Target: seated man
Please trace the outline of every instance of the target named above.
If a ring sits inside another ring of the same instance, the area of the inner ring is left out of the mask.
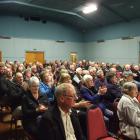
[[[95,80],[95,87],[98,91],[99,89],[99,87],[104,86],[106,86],[106,81],[105,76],[103,70],[99,69],[96,74],[97,78]]]
[[[117,78],[115,73],[111,72],[109,72],[109,74],[108,72],[106,76],[107,84],[107,92],[106,96],[108,103],[108,104],[112,105],[115,99],[120,98],[121,98],[122,95],[121,88],[118,83]]]
[[[42,117],[39,128],[39,140],[47,140],[45,139],[52,140],[82,140],[82,135],[80,125],[78,120],[77,115],[72,108],[74,106],[75,102],[75,91],[74,86],[68,83],[64,83],[58,86],[57,87],[55,93],[57,102],[56,103],[56,104],[48,109]]]

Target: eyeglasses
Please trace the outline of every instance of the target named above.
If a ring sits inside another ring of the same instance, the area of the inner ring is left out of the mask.
[[[63,96],[70,98],[68,99],[72,99],[76,100],[78,97],[75,95],[65,95]]]

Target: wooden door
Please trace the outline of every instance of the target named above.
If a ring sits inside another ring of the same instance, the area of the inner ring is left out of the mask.
[[[39,62],[43,64],[44,62],[44,52],[37,52],[31,51],[27,51],[26,54],[25,59],[27,64],[32,63],[34,63]]]
[[[36,61],[41,62],[43,65],[44,61],[44,52],[39,52],[37,53],[36,54]]]
[[[74,63],[78,62],[77,61],[77,53],[75,52],[71,52],[70,55],[70,61]]]

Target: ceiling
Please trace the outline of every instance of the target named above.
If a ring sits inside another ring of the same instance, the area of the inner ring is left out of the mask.
[[[47,20],[50,20],[73,26],[81,30],[85,30],[88,29],[101,27],[116,23],[123,22],[129,22],[135,19],[139,19],[140,17],[140,0],[0,0],[0,15],[6,15],[19,16],[25,20],[29,21],[30,20],[40,21],[46,24]],[[81,9],[84,5],[88,3],[89,2],[94,2],[98,4],[98,10],[93,13],[87,14],[89,15],[84,15],[81,10]]]

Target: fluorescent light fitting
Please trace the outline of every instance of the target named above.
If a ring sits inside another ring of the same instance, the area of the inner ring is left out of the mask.
[[[88,5],[84,7],[82,11],[83,11],[84,14],[88,14],[97,10],[97,5],[95,4],[88,4]]]

